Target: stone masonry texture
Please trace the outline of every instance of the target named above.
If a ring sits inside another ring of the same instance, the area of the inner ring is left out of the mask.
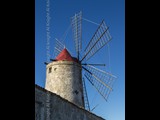
[[[80,106],[84,107],[83,89],[82,79],[81,66],[81,65],[75,62],[71,61],[54,61],[50,63],[46,66],[46,80],[45,89],[47,89],[47,90],[57,94],[71,102]]]
[[[88,111],[65,99],[37,85],[35,85],[35,120],[106,120]]]

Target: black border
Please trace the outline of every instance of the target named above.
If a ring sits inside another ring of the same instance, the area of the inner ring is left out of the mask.
[[[34,120],[35,98],[34,99],[35,93],[35,2],[36,1],[33,0],[29,1],[7,1],[1,5],[5,8],[3,8],[3,14],[6,15],[2,17],[3,22],[2,23],[4,27],[5,28],[2,28],[4,37],[2,37],[1,50],[3,56],[1,56],[2,63],[1,66],[3,73],[1,73],[2,77],[1,90],[2,96],[1,98],[2,102],[1,102],[3,107],[4,104],[4,108],[2,108],[2,111],[6,112],[6,114],[3,118],[8,119],[6,118],[11,117],[11,119],[23,119]]]

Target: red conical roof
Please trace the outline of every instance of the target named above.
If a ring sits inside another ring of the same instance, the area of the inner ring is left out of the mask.
[[[61,52],[56,58],[57,61],[63,60],[70,61],[75,61],[65,47]]]

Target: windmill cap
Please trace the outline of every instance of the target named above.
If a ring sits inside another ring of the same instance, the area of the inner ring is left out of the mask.
[[[78,62],[78,60],[70,55],[70,54],[66,48],[64,48],[56,58],[55,60],[58,61],[65,61],[63,60],[67,61],[71,61]]]

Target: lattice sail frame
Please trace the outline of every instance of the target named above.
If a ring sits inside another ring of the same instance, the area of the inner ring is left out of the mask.
[[[110,93],[113,89],[112,88],[114,82],[117,77],[113,75],[110,73],[108,73],[93,66],[89,65],[86,66],[82,68],[85,69],[86,73],[85,71],[84,75],[89,81],[96,89],[107,102],[107,99]]]
[[[78,59],[79,59],[79,54],[82,48],[82,12],[77,13],[79,14],[75,14],[75,16],[71,17],[71,22],[73,35],[73,39],[75,44],[75,47]]]
[[[90,111],[90,107],[88,97],[85,83],[85,79],[83,77],[82,79],[83,85],[83,89],[84,101],[84,105],[86,110]]]
[[[110,28],[108,27],[107,27],[104,21],[105,20],[103,20],[94,34],[87,46],[84,51],[85,53],[81,61],[85,60],[84,59],[88,60],[89,59],[103,47],[109,42],[112,38],[110,34],[108,29]]]
[[[56,38],[55,37],[55,41],[54,54],[55,58],[65,47],[66,46],[62,44],[64,43],[62,43]]]

